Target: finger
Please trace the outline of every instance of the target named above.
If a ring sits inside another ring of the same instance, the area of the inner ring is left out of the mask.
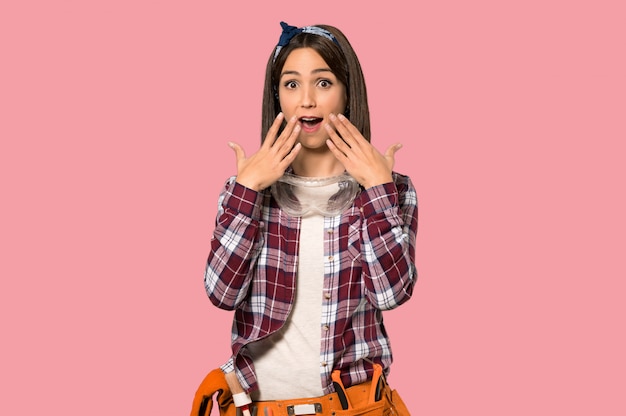
[[[293,149],[297,139],[301,130],[301,125],[296,125],[293,129],[292,133],[281,143],[276,143],[274,147],[276,156],[281,159],[287,156]]]
[[[240,161],[245,159],[245,153],[242,147],[236,143],[232,142],[228,142],[228,146],[232,148],[235,153],[236,158],[237,162],[241,162]]]
[[[281,111],[275,119],[267,133],[262,145],[262,147],[268,148],[272,146],[275,140],[281,125],[284,119],[284,115]]]
[[[336,115],[331,113],[330,115],[329,113],[329,118],[333,126],[336,130],[339,135],[343,140],[347,142],[351,139],[349,131],[343,123],[341,119],[339,119]]]
[[[385,155],[385,157],[394,157],[395,153],[403,146],[401,143],[397,143],[392,145],[386,150]]]
[[[339,149],[332,140],[328,139],[326,143],[328,147],[331,152],[336,158],[338,160],[345,166],[347,165],[348,159],[344,152]]]
[[[301,127],[298,123],[298,118],[294,115],[288,121],[280,135],[276,140],[275,144],[278,146],[282,146],[287,141],[291,139],[295,132],[296,134],[296,139]]]
[[[325,124],[324,128],[325,127],[329,135],[330,140],[336,148],[340,151],[345,154],[350,151],[350,146],[344,141],[330,124]]]
[[[300,130],[300,125],[297,123],[298,119],[294,114],[288,121],[280,135],[275,141],[273,145],[280,150],[284,146],[286,142],[295,141]],[[295,132],[296,137],[292,138]],[[289,145],[289,150],[291,147]]]
[[[401,147],[402,149],[402,145],[401,143],[397,143],[392,145],[386,150],[385,155],[384,155],[391,170],[393,168],[395,164],[395,154]]]
[[[337,121],[341,127],[340,134],[344,137],[342,131],[345,131],[348,138],[358,140],[363,137],[361,133],[342,113],[335,117]]]
[[[360,132],[342,115],[339,117],[331,114],[330,118],[338,133],[351,150],[352,154],[357,157],[363,157],[363,146],[367,146],[369,143],[363,139],[363,143],[358,139],[363,137]],[[335,141],[336,145],[341,148],[340,144]],[[348,154],[344,149],[344,153]]]
[[[295,159],[301,148],[301,144],[297,143],[291,150],[283,159],[280,163],[279,166],[283,171],[287,169]]]

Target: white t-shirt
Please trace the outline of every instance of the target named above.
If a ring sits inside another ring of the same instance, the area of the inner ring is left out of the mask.
[[[285,400],[289,399],[322,396],[320,346],[321,342],[322,302],[324,271],[324,216],[317,214],[309,214],[301,218],[300,241],[298,263],[298,270],[294,304],[291,313],[282,329],[269,337],[249,345],[248,348],[254,363],[259,389],[251,394],[254,401],[270,400]],[[320,193],[325,193],[329,197],[337,191],[337,184],[332,184],[327,187],[294,190],[298,198],[303,201],[307,198],[320,198]]]

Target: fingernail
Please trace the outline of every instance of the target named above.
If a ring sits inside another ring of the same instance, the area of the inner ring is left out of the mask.
[[[329,117],[331,120],[335,120],[336,118],[335,114],[331,113],[330,112]]]
[[[301,127],[299,124],[297,124],[294,129],[295,132],[300,131]]]
[[[331,128],[330,124],[326,123],[325,125],[324,123],[324,127],[328,130],[331,130]]]
[[[341,120],[345,120],[346,119],[344,115],[343,114],[339,114],[338,116]]]
[[[227,143],[229,147],[233,148],[234,147],[234,143],[233,142],[229,142]]]

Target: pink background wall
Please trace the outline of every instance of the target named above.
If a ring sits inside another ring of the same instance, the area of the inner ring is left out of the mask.
[[[398,153],[396,169],[412,176],[420,197],[418,248],[419,281],[412,301],[385,316],[397,360],[389,379],[416,415],[626,415],[625,252],[626,28],[622,1],[384,1],[370,7],[363,2],[230,2],[109,0],[105,1],[4,1],[0,7],[0,181],[2,198],[0,284],[0,415],[42,414],[103,415],[187,415],[196,387],[206,373],[227,357],[231,314],[214,309],[204,294],[202,275],[220,185],[234,170],[234,156],[225,142],[236,139],[252,153],[259,141],[261,87],[265,62],[279,35],[280,19],[295,25],[329,23],[342,28],[361,57],[370,93],[374,143],[381,149],[398,140],[406,146]]]

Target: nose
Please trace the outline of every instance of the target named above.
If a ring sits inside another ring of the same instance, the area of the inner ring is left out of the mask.
[[[316,103],[315,102],[315,93],[314,88],[308,87],[304,87],[306,88],[302,88],[301,104],[301,107],[306,108],[310,108],[315,107]]]

